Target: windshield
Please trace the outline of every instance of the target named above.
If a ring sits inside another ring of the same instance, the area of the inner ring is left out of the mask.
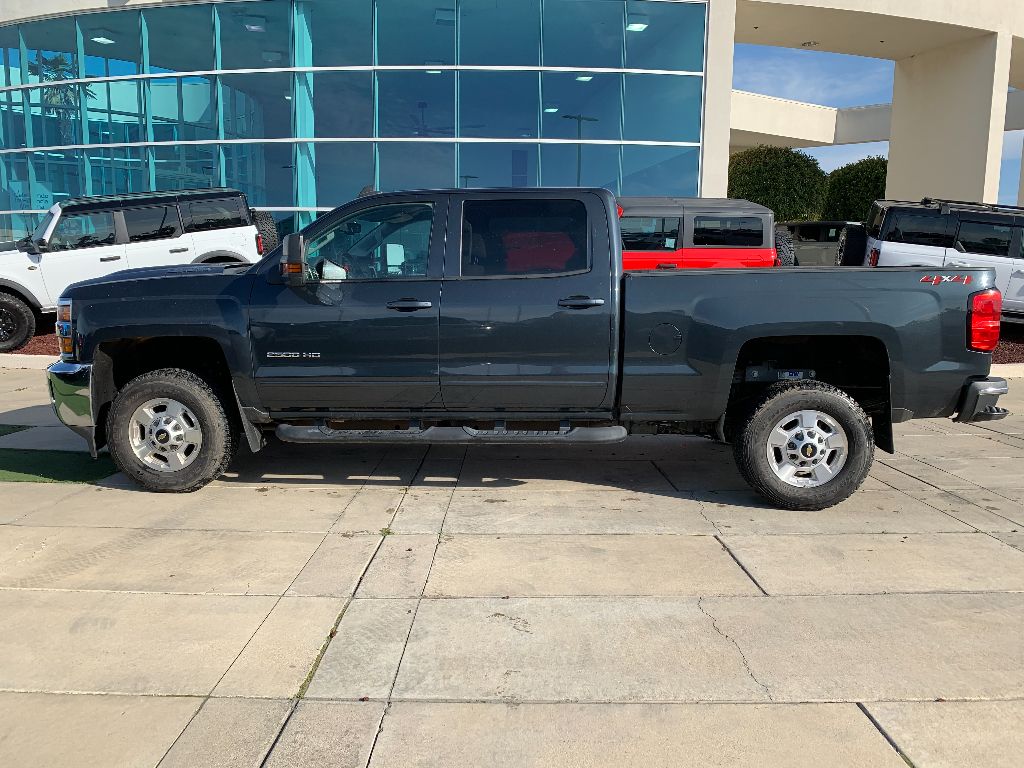
[[[54,217],[54,212],[47,212],[43,217],[33,232],[31,236],[33,242],[37,242],[43,239],[46,231]]]

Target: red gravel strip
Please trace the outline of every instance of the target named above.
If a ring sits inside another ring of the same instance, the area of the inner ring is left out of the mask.
[[[57,358],[59,355],[59,349],[56,335],[51,325],[43,334],[38,334],[24,347],[16,351],[17,354],[42,355]]]

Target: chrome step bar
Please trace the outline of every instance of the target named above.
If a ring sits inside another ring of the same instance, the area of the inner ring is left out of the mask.
[[[279,424],[274,432],[282,442],[299,443],[362,443],[481,444],[596,444],[622,442],[628,434],[624,426],[617,426],[564,428],[557,430],[508,430],[501,424],[490,430],[480,430],[469,427],[414,427],[403,430],[341,430],[330,428],[326,424],[312,425]]]

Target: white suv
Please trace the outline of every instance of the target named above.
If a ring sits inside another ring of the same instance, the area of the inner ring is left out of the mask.
[[[1003,320],[1008,321],[1024,321],[1024,208],[932,199],[927,198],[918,203],[879,201],[872,206],[864,234],[847,232],[845,246],[851,251],[846,257],[840,256],[841,263],[874,267],[917,266],[951,269],[971,267],[993,267],[996,276],[995,285],[1003,294]]]
[[[255,262],[278,243],[270,214],[251,211],[242,192],[230,189],[207,189],[184,191],[144,193],[72,199],[53,205],[32,234],[17,243],[17,251],[0,251],[0,353],[18,349],[33,337],[38,313],[54,311],[59,297],[69,285],[129,268],[154,267],[201,263]]]

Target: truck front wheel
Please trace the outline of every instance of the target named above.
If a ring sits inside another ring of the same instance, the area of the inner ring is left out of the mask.
[[[110,411],[107,430],[109,448],[114,462],[122,471],[148,490],[159,492],[189,492],[197,490],[223,474],[231,460],[237,443],[237,430],[227,415],[219,397],[206,381],[192,373],[181,369],[162,369],[141,375],[130,381],[117,395]]]
[[[734,455],[740,472],[753,489],[774,505],[790,510],[822,510],[845,500],[859,488],[868,474],[873,460],[874,444],[870,421],[859,405],[843,391],[820,381],[781,382],[768,388],[743,423],[734,443]]]

